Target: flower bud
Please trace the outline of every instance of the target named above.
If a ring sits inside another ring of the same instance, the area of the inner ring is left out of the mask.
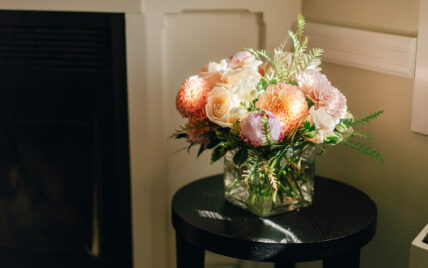
[[[342,122],[338,123],[340,124],[337,124],[335,128],[338,132],[343,133],[347,132],[347,130],[348,130],[346,125]]]
[[[342,137],[339,133],[335,132],[332,132],[329,136],[324,139],[324,143],[327,144],[336,144],[342,141],[343,138]]]
[[[304,130],[302,133],[302,136],[306,138],[315,138],[316,134],[317,135],[316,131],[312,130],[313,131],[308,130]]]

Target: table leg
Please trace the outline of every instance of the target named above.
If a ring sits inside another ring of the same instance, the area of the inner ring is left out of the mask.
[[[295,263],[275,263],[275,268],[295,268]]]
[[[180,237],[181,236],[176,235],[176,246],[177,264],[177,268],[187,268],[191,267],[198,268],[204,268],[204,258],[205,252],[204,250],[189,243]]]
[[[323,268],[359,268],[360,264],[360,250],[358,249],[349,252],[337,257],[323,260]]]

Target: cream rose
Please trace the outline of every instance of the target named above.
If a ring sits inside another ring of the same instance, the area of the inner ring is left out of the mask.
[[[208,118],[211,122],[215,123],[223,127],[231,127],[233,123],[229,118],[230,111],[233,107],[232,98],[231,99],[232,94],[229,90],[223,87],[215,87],[207,94],[207,103],[205,107],[206,114]]]

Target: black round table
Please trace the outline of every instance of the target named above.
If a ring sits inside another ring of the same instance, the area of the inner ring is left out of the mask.
[[[266,218],[259,217],[229,203],[224,198],[223,175],[217,175],[195,181],[183,187],[175,193],[172,202],[172,222],[176,232],[177,268],[204,267],[204,250],[231,257],[256,261],[276,263],[276,267],[293,267],[295,262],[323,260],[323,268],[359,268],[360,248],[368,243],[374,236],[376,227],[377,208],[373,201],[364,193],[346,184],[322,177],[315,177],[315,192],[312,206],[295,211]]]

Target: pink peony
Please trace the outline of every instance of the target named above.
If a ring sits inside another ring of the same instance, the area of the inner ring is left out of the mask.
[[[196,76],[192,76],[184,82],[178,93],[176,97],[176,105],[177,109],[183,117],[189,117],[194,116],[201,118],[206,117],[205,112],[205,107],[207,95],[211,88],[207,82],[203,79]]]
[[[342,118],[346,115],[347,108],[346,99],[344,95],[337,89],[333,87],[326,77],[326,76],[320,73],[313,70],[306,70],[296,75],[296,79],[301,89],[309,99],[313,101],[316,107],[325,107],[327,112],[332,116],[337,119]]]
[[[241,122],[240,127],[240,131],[239,135],[241,139],[255,147],[263,146],[267,143],[266,134],[264,128],[264,118],[268,119],[267,120],[268,129],[271,142],[276,142],[282,140],[283,136],[282,128],[279,120],[273,113],[269,112],[256,111],[248,114]]]

